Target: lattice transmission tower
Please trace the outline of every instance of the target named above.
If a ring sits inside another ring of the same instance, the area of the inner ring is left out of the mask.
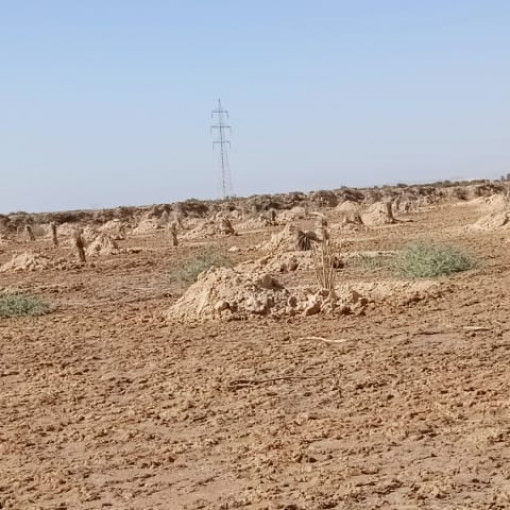
[[[228,155],[228,148],[231,148],[231,142],[228,138],[228,135],[231,134],[231,126],[226,124],[226,120],[230,117],[228,111],[223,108],[220,99],[218,99],[218,107],[211,112],[211,117],[216,120],[216,124],[211,126],[211,132],[216,133],[216,138],[213,142],[213,147],[218,145],[220,149],[221,179],[221,192],[224,199],[229,196],[233,196],[233,188]]]

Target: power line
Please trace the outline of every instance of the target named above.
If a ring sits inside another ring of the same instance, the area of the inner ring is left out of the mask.
[[[231,135],[231,126],[226,124],[225,120],[229,118],[229,114],[227,110],[223,109],[220,98],[218,101],[218,108],[211,112],[211,117],[217,121],[217,123],[211,126],[211,132],[216,133],[217,137],[213,142],[213,147],[219,144],[220,150],[221,176],[221,189],[223,198],[227,198],[229,196],[233,196],[233,188],[228,156],[228,152],[227,148],[231,148],[231,142],[227,137],[227,133]]]

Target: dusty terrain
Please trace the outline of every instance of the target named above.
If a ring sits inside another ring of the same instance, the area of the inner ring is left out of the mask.
[[[117,242],[120,253],[89,258],[85,267],[78,266],[64,241],[55,249],[47,236],[32,242],[13,235],[0,245],[0,266],[10,261],[15,253],[34,251],[59,261],[53,268],[0,272],[0,289],[21,289],[48,300],[55,309],[41,318],[0,319],[0,509],[232,509],[239,508],[297,510],[342,509],[510,509],[510,294],[509,237],[506,228],[478,229],[470,227],[485,214],[479,200],[430,203],[395,214],[398,223],[335,231],[345,253],[398,250],[409,241],[424,236],[461,246],[480,260],[477,269],[437,280],[441,291],[406,302],[389,296],[352,313],[279,316],[260,315],[241,320],[184,322],[168,319],[168,311],[186,290],[172,280],[172,268],[205,243],[240,249],[230,255],[236,264],[261,258],[261,245],[284,226],[265,226],[233,236],[182,234],[178,248],[172,246],[166,229],[129,234]],[[338,284],[354,284],[396,280],[379,265],[348,263],[338,271]],[[276,275],[285,285],[315,281],[312,269]],[[303,339],[309,336],[347,340],[339,344]],[[332,207],[325,211],[332,225],[339,212]]]

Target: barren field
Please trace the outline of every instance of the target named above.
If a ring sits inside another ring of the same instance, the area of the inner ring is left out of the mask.
[[[7,267],[0,275],[0,291],[23,291],[46,300],[53,308],[46,316],[0,319],[0,509],[255,509],[259,510],[380,509],[510,509],[510,295],[509,236],[504,221],[488,229],[471,227],[490,210],[489,198],[420,205],[394,212],[396,222],[372,226],[343,224],[338,206],[323,209],[344,265],[336,270],[336,284],[361,297],[335,311],[311,303],[275,311],[281,290],[271,286],[271,301],[255,301],[242,317],[227,303],[211,303],[211,316],[201,317],[190,298],[183,306],[197,320],[179,318],[174,305],[186,297],[186,287],[174,279],[175,268],[206,245],[222,248],[235,266],[248,267],[265,256],[266,269],[249,269],[258,274],[268,274],[289,291],[317,286],[314,269],[297,256],[300,266],[289,271],[280,264],[285,252],[266,253],[264,245],[289,225],[315,229],[316,219],[295,219],[277,210],[277,224],[259,225],[233,218],[236,235],[207,231],[206,219],[179,229],[179,245],[174,248],[166,228],[135,228],[117,241],[118,253],[89,256],[85,265],[78,264],[64,235],[56,248],[45,233],[32,242],[22,236],[6,236],[0,247],[0,267],[10,262],[15,254],[30,252],[47,256],[45,267]],[[445,242],[476,256],[477,266],[467,272],[426,280],[406,280],[392,273],[383,262],[411,241],[424,238]]]

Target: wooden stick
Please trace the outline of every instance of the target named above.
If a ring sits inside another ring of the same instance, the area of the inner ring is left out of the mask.
[[[342,339],[332,340],[321,337],[311,336],[309,337],[303,337],[296,339],[299,340],[313,340],[325,342],[325,343],[336,344],[347,343],[345,342],[354,341],[351,339]]]

